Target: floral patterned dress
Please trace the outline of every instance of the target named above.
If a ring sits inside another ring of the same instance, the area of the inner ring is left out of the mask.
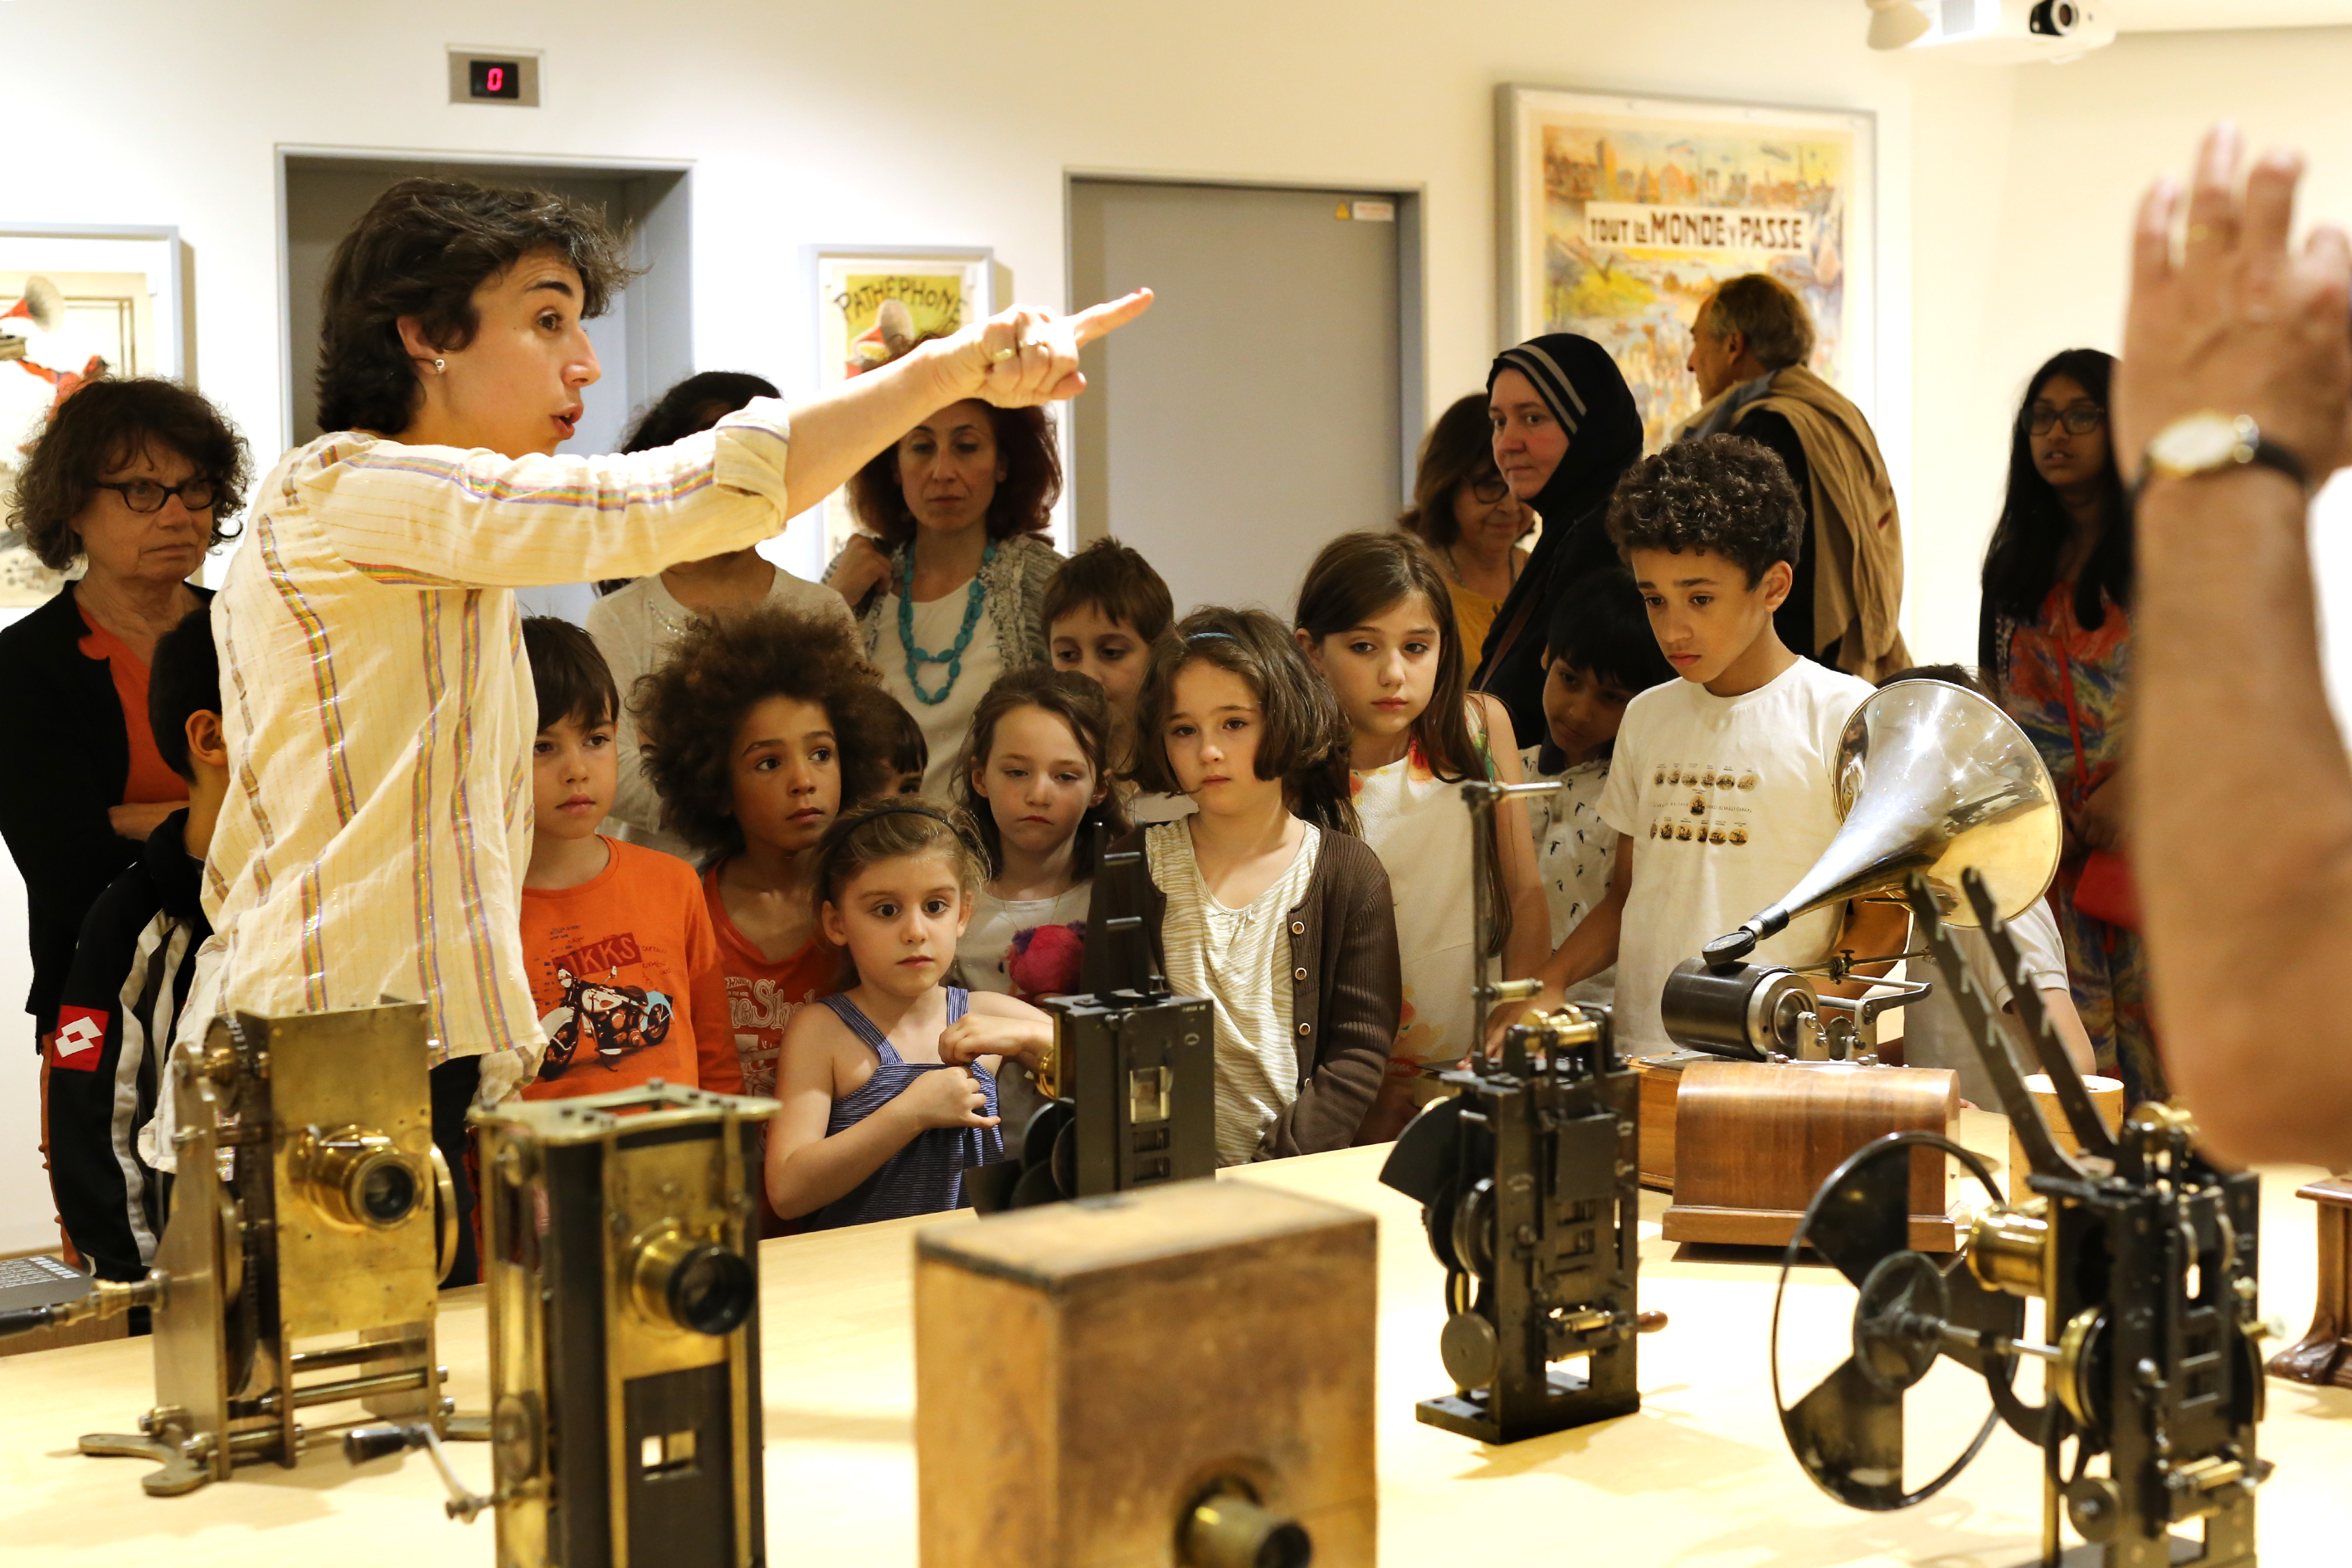
[[[2076,616],[2073,581],[2054,584],[2034,623],[2005,625],[1999,677],[2005,708],[2032,740],[2064,801],[2077,806],[2115,773],[2125,752],[2131,618],[2128,610],[2107,600],[2102,625],[2086,630]],[[2139,933],[2095,919],[2074,908],[2074,892],[2083,870],[2082,851],[2075,850],[2063,862],[2051,895],[2064,941],[2074,997],[2095,1051],[2099,1070],[2125,1082],[2127,1104],[2169,1093],[2150,1020],[2146,952]]]

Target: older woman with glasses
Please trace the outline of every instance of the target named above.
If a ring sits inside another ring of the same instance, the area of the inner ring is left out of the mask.
[[[188,805],[186,783],[162,761],[148,721],[148,669],[158,638],[211,597],[189,581],[209,551],[231,535],[223,523],[241,508],[248,472],[245,442],[207,400],[173,381],[133,379],[89,383],[58,405],[16,476],[12,521],[39,561],[58,571],[83,562],[85,574],[0,634],[0,727],[14,755],[0,770],[0,830],[26,885],[33,982],[26,1006],[44,1037],[55,1027],[58,1001],[86,911],[166,816]]]
[[[1455,621],[1465,650],[1465,667],[1475,667],[1495,617],[1527,563],[1529,553],[1517,543],[1535,524],[1534,513],[1515,496],[1495,464],[1487,396],[1475,393],[1459,399],[1433,425],[1420,452],[1412,507],[1399,519],[1399,526],[1430,544],[1444,567]]]

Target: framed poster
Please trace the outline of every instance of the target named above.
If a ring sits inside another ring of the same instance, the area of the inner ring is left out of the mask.
[[[1685,368],[1696,310],[1720,281],[1748,272],[1767,272],[1793,289],[1811,311],[1818,338],[1811,367],[1870,414],[1874,403],[1874,118],[1871,113],[1649,98],[1507,85],[1498,89],[1502,324],[1511,342],[1555,331],[1583,333],[1610,350],[1643,412],[1647,446],[1653,450],[1699,405],[1696,382]]]
[[[898,299],[907,306],[919,336],[949,332],[994,313],[992,250],[985,247],[809,247],[806,253],[816,311],[816,390],[822,392],[886,357],[876,319],[884,300]],[[856,529],[845,490],[837,490],[824,503],[822,566],[831,561]]]
[[[0,519],[5,518],[18,464],[58,404],[97,376],[182,375],[184,372],[178,231],[169,228],[82,229],[0,225]],[[12,530],[0,531],[0,608],[36,605],[54,595],[62,577],[39,563]]]

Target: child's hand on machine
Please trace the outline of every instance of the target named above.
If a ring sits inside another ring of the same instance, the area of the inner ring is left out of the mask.
[[[1015,1060],[1034,1070],[1055,1037],[1051,1020],[1044,1017],[1022,1017],[973,1010],[944,1030],[938,1044],[941,1061],[962,1066],[988,1055]]]
[[[1565,994],[1562,989],[1548,984],[1534,996],[1517,1001],[1507,1001],[1498,1004],[1489,1014],[1484,1054],[1490,1062],[1499,1058],[1504,1037],[1509,1028],[1530,1012],[1551,1013],[1565,1005]]]
[[[988,1097],[970,1070],[961,1065],[951,1065],[923,1074],[897,1100],[924,1128],[995,1127],[1001,1119],[985,1114]]]

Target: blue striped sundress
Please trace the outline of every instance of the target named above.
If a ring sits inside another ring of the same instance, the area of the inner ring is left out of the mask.
[[[1003,1159],[1003,1144],[1000,1128],[936,1127],[924,1130],[849,1193],[819,1209],[811,1218],[810,1229],[824,1229],[947,1211],[963,1205],[961,1173],[965,1169]],[[912,1086],[921,1075],[943,1069],[942,1064],[905,1062],[880,1029],[845,993],[820,999],[880,1059],[871,1077],[854,1092],[833,1102],[825,1132],[829,1138],[856,1124]],[[985,1094],[985,1115],[998,1115],[997,1085],[992,1075],[976,1062],[969,1068]],[[963,988],[948,987],[948,1021],[951,1026],[967,1013],[970,993]]]

